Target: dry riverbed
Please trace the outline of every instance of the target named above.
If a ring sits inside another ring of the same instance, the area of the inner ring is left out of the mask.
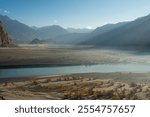
[[[0,67],[7,66],[5,67],[16,66],[36,66],[41,65],[45,66],[45,65],[49,66],[53,66],[70,65],[79,65],[100,64],[105,64],[132,63],[150,63],[150,55],[141,55],[129,52],[129,53],[125,51],[109,50],[100,49],[88,48],[75,47],[65,48],[53,48],[42,46],[21,46],[17,48],[0,48]]]

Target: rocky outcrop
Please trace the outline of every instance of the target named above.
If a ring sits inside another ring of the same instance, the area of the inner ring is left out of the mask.
[[[37,38],[33,39],[30,43],[31,44],[42,44],[47,43],[43,40],[41,40]]]
[[[3,26],[1,20],[0,23],[0,47],[13,47],[16,45],[12,42],[11,38],[9,38],[8,34],[5,30]]]

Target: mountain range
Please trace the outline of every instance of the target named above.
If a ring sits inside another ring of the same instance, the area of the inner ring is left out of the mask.
[[[111,47],[109,46],[118,47],[132,47],[139,48],[150,47],[150,15],[147,16],[143,17],[142,17],[130,22],[122,23],[120,24],[122,25],[115,24],[115,26],[118,25],[118,26],[110,30],[97,35],[91,38],[84,42],[82,43],[85,44],[97,46],[106,46]]]
[[[28,43],[35,39],[44,40],[43,42],[49,42],[49,43],[53,42],[61,44],[75,44],[90,45],[98,47],[102,47],[106,46],[111,47],[149,47],[150,45],[150,15],[145,16],[129,22],[123,22],[115,24],[107,24],[103,26],[99,27],[94,30],[90,29],[80,29],[68,28],[66,29],[61,27],[57,25],[48,26],[37,28],[39,27],[31,27],[22,23],[18,22],[20,21],[10,19],[8,16],[4,16],[0,15],[0,21],[2,21],[4,25],[8,32],[9,36],[13,39],[18,43]]]
[[[16,20],[13,20],[7,16],[0,15],[0,20],[3,24],[7,31],[9,35],[15,42],[20,43],[27,43],[31,41],[36,38],[38,38],[42,40],[44,40],[49,39],[49,40],[55,37],[56,36],[65,34],[69,33],[69,32],[61,27],[56,25],[50,26],[41,27],[39,28],[35,27],[31,27]]]
[[[54,42],[56,41],[58,43],[59,43],[63,41],[58,42],[60,37],[64,38],[68,33],[68,37],[70,35],[74,35],[79,34],[79,37],[84,32],[86,33],[92,31],[92,29],[82,29],[66,28],[68,29],[62,28],[63,27],[57,25],[47,26],[42,27],[38,28],[39,27],[33,26],[31,27],[16,20],[13,20],[7,16],[0,15],[0,21],[2,22],[6,29],[10,37],[17,43],[29,43],[33,40],[37,38],[37,39],[42,40],[48,40],[49,43],[51,39],[53,43]],[[76,34],[74,34],[75,32]]]

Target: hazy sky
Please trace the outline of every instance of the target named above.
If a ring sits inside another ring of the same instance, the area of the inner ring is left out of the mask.
[[[5,15],[7,15],[13,19],[16,19],[28,25],[33,26],[40,26],[51,25],[56,24],[64,27],[85,28],[85,27],[92,28],[103,25],[107,23],[115,23],[125,21],[130,21],[135,19],[138,17],[144,16],[150,14],[150,0],[0,0],[0,14]]]

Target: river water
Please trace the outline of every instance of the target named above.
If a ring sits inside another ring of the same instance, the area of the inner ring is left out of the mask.
[[[76,66],[68,66],[46,67],[27,68],[18,68],[4,69],[0,69],[0,78],[6,78],[21,77],[34,76],[51,75],[61,75],[66,74],[83,73],[101,73],[118,72],[150,72],[150,64],[99,64],[97,65],[90,65],[86,66],[82,65]]]

